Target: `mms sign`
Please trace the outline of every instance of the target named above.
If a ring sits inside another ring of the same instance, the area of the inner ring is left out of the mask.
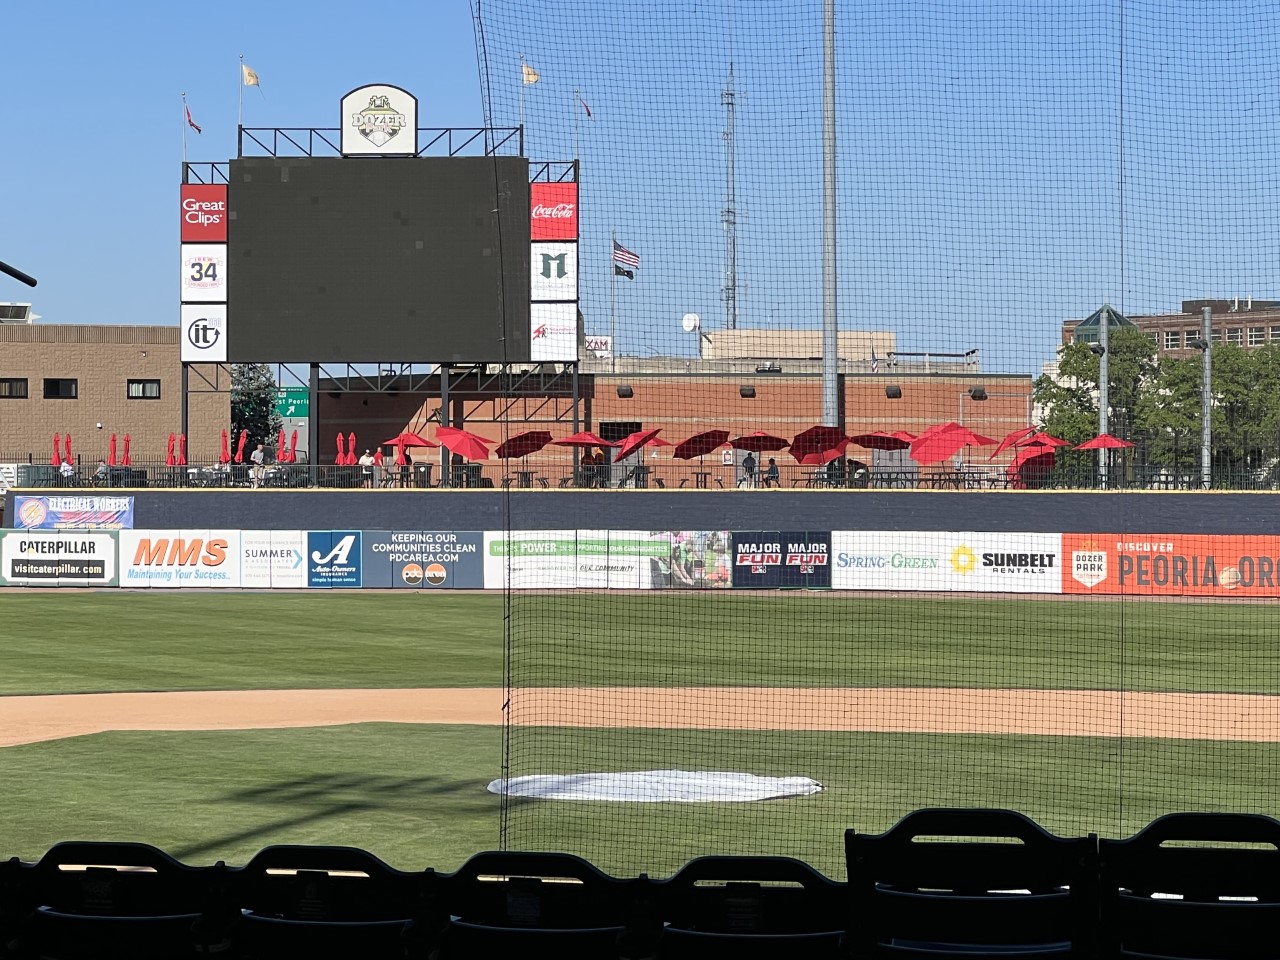
[[[308,531],[307,536],[307,586],[313,588],[360,588],[362,584],[362,534],[358,531]]]
[[[225,530],[122,530],[120,542],[120,585],[127,587],[209,588],[211,587],[240,587],[239,544],[239,531]]]

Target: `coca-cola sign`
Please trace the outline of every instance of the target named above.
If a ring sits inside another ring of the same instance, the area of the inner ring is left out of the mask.
[[[181,203],[181,215],[180,238],[181,242],[227,242],[227,187],[223,185],[205,185],[185,184],[180,187]]]
[[[557,183],[535,182],[530,185],[531,193],[531,240],[559,240],[576,239],[578,235],[578,192],[576,183]]]

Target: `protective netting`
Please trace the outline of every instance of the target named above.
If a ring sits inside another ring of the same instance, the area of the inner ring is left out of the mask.
[[[509,585],[507,777],[679,769],[812,778],[825,786],[816,796],[729,806],[514,800],[503,806],[506,843],[575,851],[607,867],[661,871],[702,853],[787,853],[839,874],[842,829],[882,830],[908,810],[930,805],[1014,806],[1060,832],[1132,830],[1161,812],[1184,809],[1275,811],[1274,600],[1280,593],[1280,531],[1259,495],[1165,491],[1274,489],[1280,449],[1280,306],[1271,279],[1280,245],[1275,138],[1265,112],[1280,92],[1275,6],[1246,0],[1193,5],[1164,0],[1090,0],[1054,4],[929,2],[835,5],[835,301],[823,290],[824,10],[821,2],[595,4],[577,0],[472,0],[488,124],[521,125],[534,179],[577,180],[575,245],[582,403],[572,427],[635,446],[530,454],[511,466],[558,503],[511,497],[508,530],[485,548]],[[557,425],[511,410],[505,435],[537,428],[570,433],[565,405]],[[824,373],[823,321],[838,319],[838,363]],[[533,271],[554,282],[562,262],[543,263],[535,244]],[[837,432],[789,447],[804,431],[827,421]],[[1115,450],[1073,449],[1101,435]]]

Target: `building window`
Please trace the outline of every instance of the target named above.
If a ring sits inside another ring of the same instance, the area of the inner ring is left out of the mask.
[[[25,399],[29,397],[28,386],[28,380],[24,378],[0,378],[0,399]]]
[[[161,399],[160,379],[129,379],[127,383],[127,399]]]
[[[1273,341],[1280,341],[1280,326],[1272,326],[1270,328],[1269,339]]]
[[[1210,343],[1220,343],[1222,340],[1222,332],[1221,328],[1213,327],[1211,331]]]
[[[1242,328],[1228,328],[1227,333],[1227,340],[1228,344],[1242,345],[1243,341],[1243,332]]]
[[[1185,344],[1190,345],[1195,341],[1199,339],[1202,331],[1198,330],[1185,330]]]
[[[1169,350],[1179,349],[1181,346],[1181,330],[1166,330],[1164,333],[1164,349]]]
[[[44,378],[43,383],[43,399],[78,399],[78,380],[71,378]]]
[[[1249,346],[1259,346],[1265,344],[1266,333],[1266,329],[1262,327],[1249,327],[1248,342]]]

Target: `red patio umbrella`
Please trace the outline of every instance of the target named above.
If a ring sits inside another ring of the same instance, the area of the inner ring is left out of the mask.
[[[120,462],[122,466],[131,466],[130,448],[131,442],[131,434],[125,433],[123,440],[123,450],[122,457]]]
[[[298,432],[296,429],[292,431],[290,443],[290,447],[288,456],[290,464],[296,462],[296,449],[298,437]]]
[[[1134,443],[1114,437],[1108,433],[1104,433],[1074,447],[1075,450],[1118,449],[1135,447]]]
[[[932,464],[946,460],[966,446],[982,446],[998,443],[993,439],[980,435],[955,423],[950,428],[931,433],[927,431],[911,444],[910,456],[920,464]]]
[[[357,441],[356,433],[351,431],[348,435],[348,445],[346,458],[344,462],[349,466],[357,464],[358,458],[355,452]]]
[[[990,455],[989,459],[993,459],[1005,450],[1016,445],[1020,441],[1028,437],[1033,435],[1037,432],[1037,428],[1033,426],[1023,428],[1019,428],[1008,433],[1000,442],[993,453]]]
[[[1033,446],[1038,446],[1051,448],[1072,446],[1069,442],[1053,436],[1044,432],[1038,432],[1014,443],[1016,447]]]
[[[404,466],[408,465],[408,460],[405,452],[406,448],[402,438],[403,434],[397,438],[395,443],[396,453],[394,461],[394,466]]]
[[[577,447],[614,447],[618,445],[608,441],[589,431],[581,431],[561,439],[550,441],[555,445]]]
[[[177,461],[177,465],[187,466],[187,457],[186,453],[187,439],[185,434],[181,434],[178,439],[179,441],[179,447]]]
[[[222,464],[230,463],[231,458],[229,447],[229,442],[228,431],[224,428],[221,432],[221,447],[218,462]]]
[[[167,442],[167,449],[165,462],[166,466],[172,466],[176,465],[176,461],[174,451],[176,439],[176,435],[170,432]]]
[[[855,435],[848,438],[852,444],[868,449],[887,451],[901,450],[908,448],[913,437],[906,437],[882,431],[871,432]]]
[[[109,448],[107,462],[108,466],[117,466],[117,434],[111,433],[109,440]]]
[[[439,427],[436,431],[436,439],[454,454],[462,457],[467,460],[485,460],[489,458],[490,452],[489,446],[492,441],[460,428],[446,427]]]
[[[549,431],[541,430],[539,431],[527,431],[510,437],[496,448],[494,452],[495,456],[501,459],[515,459],[524,457],[540,450],[552,441],[552,436]]]
[[[732,447],[755,452],[776,451],[781,450],[789,446],[790,442],[784,438],[772,435],[764,431],[756,431],[728,441]]]
[[[65,459],[69,462],[73,460],[72,453],[72,438],[69,433],[64,437]]]
[[[826,425],[818,425],[801,432],[791,441],[790,452],[799,463],[825,463],[842,453],[849,440],[840,428]],[[826,459],[808,460],[804,459],[815,455],[823,455]]]
[[[620,461],[647,445],[671,445],[666,441],[661,440],[657,436],[661,428],[637,431],[624,438],[620,443],[614,457],[615,462]]]
[[[345,453],[345,437],[340,431],[336,437],[336,442],[337,452],[334,460],[335,465],[344,465],[346,460]]]
[[[849,443],[848,439],[846,438],[835,446],[827,449],[809,453],[798,459],[798,463],[802,465],[824,465],[842,456]]]
[[[238,441],[236,453],[234,457],[234,462],[238,464],[242,464],[244,460],[244,449],[247,443],[248,433],[247,429],[243,429]]]
[[[381,445],[385,446],[396,445],[402,445],[405,447],[423,447],[438,448],[439,444],[433,442],[425,438],[414,432],[404,431],[394,437],[383,441]]]
[[[1018,448],[1012,461],[1006,469],[1007,475],[1013,479],[1015,488],[1025,488],[1029,485],[1028,481],[1041,480],[1053,469],[1055,461],[1055,448],[1038,445],[1029,445]]]
[[[276,458],[277,462],[287,462],[287,454],[285,430],[281,427],[278,434],[276,449]]]
[[[61,464],[62,460],[61,455],[61,434],[56,432],[53,436],[53,448],[51,460],[51,464],[56,466]]]
[[[700,433],[685,439],[676,445],[673,454],[674,458],[687,460],[700,457],[726,444],[729,438],[728,430],[714,430]]]

